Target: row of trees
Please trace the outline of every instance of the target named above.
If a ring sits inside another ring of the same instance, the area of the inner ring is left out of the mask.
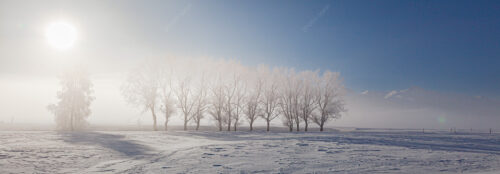
[[[139,66],[131,72],[122,87],[122,94],[130,104],[141,107],[143,112],[151,112],[153,120],[153,129],[157,131],[157,114],[162,114],[165,119],[164,127],[166,131],[168,123],[173,115],[177,114],[181,116],[184,123],[184,131],[190,122],[196,124],[196,130],[200,129],[200,121],[208,116],[212,118],[219,130],[236,130],[246,120],[253,131],[253,125],[259,117],[267,123],[267,131],[269,131],[271,121],[281,117],[284,125],[288,127],[290,131],[300,131],[300,125],[304,124],[304,131],[308,130],[310,123],[316,123],[323,132],[324,124],[333,119],[340,118],[344,108],[343,93],[344,89],[339,73],[326,71],[321,74],[317,71],[305,71],[297,72],[291,68],[279,67],[271,68],[263,65],[256,67],[246,67],[237,62],[230,60],[198,59],[180,59],[170,58],[163,62],[150,62]]]

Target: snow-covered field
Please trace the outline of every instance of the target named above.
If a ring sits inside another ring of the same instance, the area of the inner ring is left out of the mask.
[[[122,131],[69,133],[49,131],[0,131],[0,173],[500,173],[500,134],[454,134],[441,132],[427,133],[400,131],[368,132],[355,131],[351,132],[274,133],[256,132],[188,132],[178,131],[174,132]]]

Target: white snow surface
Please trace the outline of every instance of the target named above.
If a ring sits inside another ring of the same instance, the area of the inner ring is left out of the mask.
[[[314,132],[307,133],[263,132],[210,132],[178,131],[170,132],[126,131],[87,132],[25,131],[0,131],[0,173],[500,173],[500,135],[434,132],[386,131]]]

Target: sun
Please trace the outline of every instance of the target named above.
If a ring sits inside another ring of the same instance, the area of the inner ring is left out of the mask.
[[[64,21],[57,21],[59,22],[54,22],[48,25],[46,29],[46,37],[49,44],[53,47],[60,50],[65,50],[73,46],[74,43],[77,38],[77,32],[74,26]]]

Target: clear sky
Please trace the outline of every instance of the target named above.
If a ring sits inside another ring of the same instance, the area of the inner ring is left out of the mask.
[[[298,69],[327,69],[341,72],[347,88],[357,91],[392,91],[417,86],[429,90],[487,96],[499,99],[500,92],[500,1],[451,1],[433,0],[405,1],[401,0],[359,1],[355,0],[335,1],[254,1],[227,1],[223,0],[175,1],[154,0],[142,1],[95,0],[83,1],[50,1],[1,0],[0,5],[0,84],[6,88],[21,89],[11,84],[18,84],[37,86],[32,91],[45,89],[44,100],[56,92],[47,84],[58,83],[54,79],[64,66],[76,61],[83,62],[91,68],[91,72],[96,79],[96,87],[120,85],[105,78],[126,72],[135,64],[149,57],[160,57],[168,55],[197,57],[201,56],[236,59],[247,65],[265,64],[294,67]],[[49,23],[58,20],[69,21],[77,29],[78,37],[72,49],[67,51],[56,51],[48,46],[44,37],[44,30]],[[20,96],[12,92],[8,95]],[[46,86],[40,85],[43,81]]]

